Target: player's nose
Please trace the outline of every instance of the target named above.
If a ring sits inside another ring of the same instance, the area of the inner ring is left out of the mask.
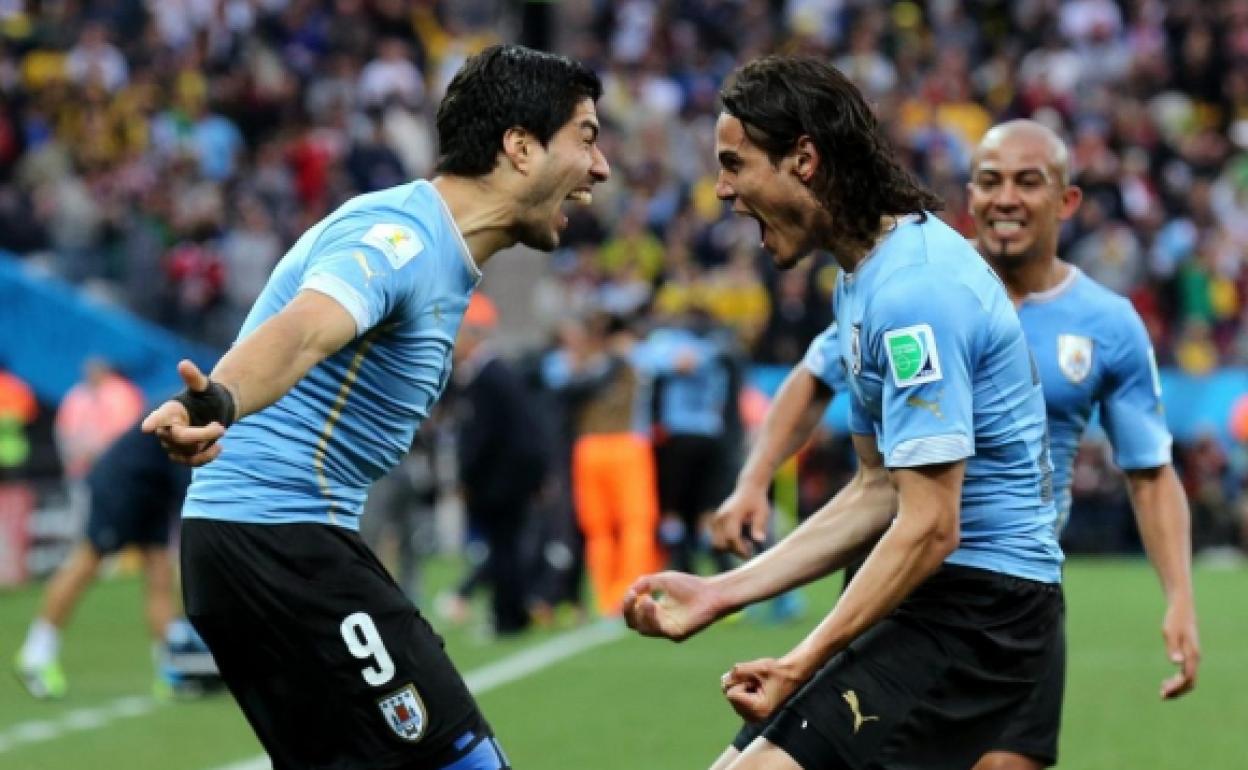
[[[610,166],[605,156],[596,145],[593,149],[592,161],[589,173],[596,183],[606,182],[610,176]]]

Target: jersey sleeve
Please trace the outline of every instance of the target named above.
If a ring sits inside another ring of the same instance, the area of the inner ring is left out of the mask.
[[[374,327],[404,304],[420,285],[419,272],[429,261],[416,258],[425,249],[418,232],[406,224],[381,222],[370,224],[332,224],[316,243],[307,263],[300,288],[317,291],[338,301],[355,319],[357,336]]]
[[[829,327],[815,337],[808,348],[803,360],[803,364],[811,374],[822,382],[835,393],[845,392],[847,388],[843,359],[840,354],[837,323],[833,322]]]
[[[1101,421],[1113,447],[1115,464],[1125,470],[1161,467],[1171,462],[1172,438],[1165,421],[1161,385],[1154,352],[1142,321],[1132,309],[1122,315],[1125,321],[1118,341],[1107,351],[1105,387],[1099,398]]]
[[[873,302],[864,329],[865,355],[870,355],[882,376],[879,445],[887,467],[917,467],[961,460],[974,454],[972,359],[978,333],[977,314],[982,317],[979,302],[957,286],[935,293],[926,270],[915,270],[897,274]]]

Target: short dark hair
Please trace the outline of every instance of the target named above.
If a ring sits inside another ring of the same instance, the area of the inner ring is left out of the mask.
[[[765,151],[774,164],[794,148],[804,134],[812,139],[820,154],[820,168],[811,188],[833,216],[836,239],[868,247],[879,230],[881,216],[889,214],[920,213],[944,207],[939,197],[922,187],[901,165],[865,99],[852,82],[831,65],[809,57],[765,56],[739,68],[719,95],[725,111],[742,122],[749,139]]]
[[[438,109],[436,120],[439,148],[436,170],[440,173],[474,177],[489,173],[495,166],[505,132],[515,126],[529,131],[544,145],[572,116],[578,104],[586,98],[597,101],[602,92],[602,84],[596,74],[586,66],[569,58],[514,45],[490,46],[467,60],[452,80]]]

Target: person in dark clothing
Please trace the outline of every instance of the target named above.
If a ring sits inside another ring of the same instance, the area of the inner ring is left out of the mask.
[[[534,418],[526,388],[508,363],[499,357],[489,341],[498,319],[497,311],[487,297],[477,293],[469,304],[455,347],[455,380],[458,391],[458,455],[460,480],[471,526],[479,528],[489,549],[484,572],[492,587],[492,608],[494,631],[502,635],[524,631],[529,622],[527,576],[522,555],[522,538],[528,510],[542,487],[549,466],[542,427]]]

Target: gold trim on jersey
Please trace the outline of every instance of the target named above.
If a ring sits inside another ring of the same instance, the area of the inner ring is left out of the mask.
[[[362,338],[359,347],[350,363],[345,377],[339,389],[334,403],[327,417],[314,454],[313,462],[318,484],[324,497],[330,499],[329,483],[324,471],[324,460],[333,431],[342,414],[343,409],[358,375],[358,371],[377,336],[382,332],[382,327],[375,327]],[[335,513],[335,504],[330,500],[328,512],[329,522],[336,524]]]

